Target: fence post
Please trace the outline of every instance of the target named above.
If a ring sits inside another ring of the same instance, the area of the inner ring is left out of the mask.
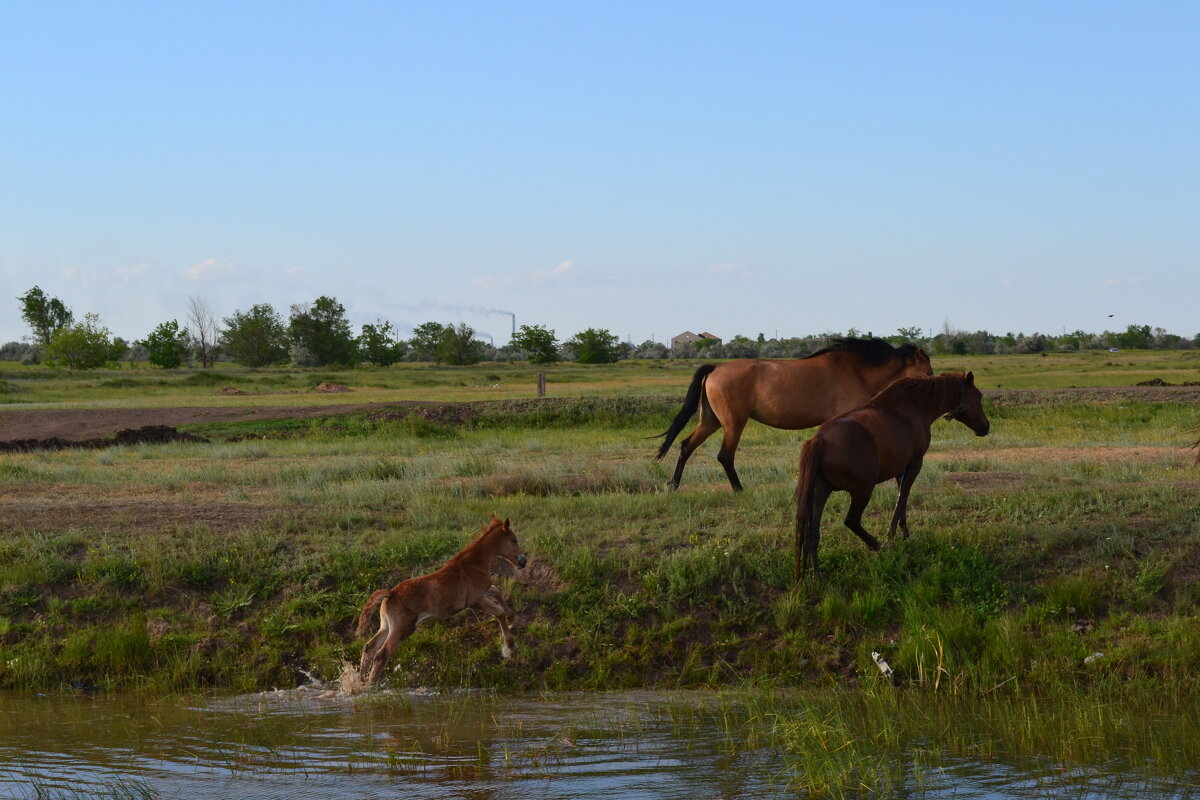
[[[545,373],[540,371],[537,375],[537,397],[545,397]]]

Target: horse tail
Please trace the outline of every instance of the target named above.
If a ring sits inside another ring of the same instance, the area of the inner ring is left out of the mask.
[[[717,366],[707,364],[699,367],[696,371],[692,382],[685,397],[682,408],[670,425],[667,431],[658,435],[665,438],[655,458],[659,461],[668,453],[675,439],[698,409],[704,392],[704,386],[706,378]]]
[[[369,628],[371,618],[375,612],[382,603],[391,593],[392,589],[381,589],[372,593],[361,611],[356,632],[358,636],[362,636],[366,634]]]
[[[824,451],[823,439],[815,435],[804,444],[801,454],[795,498],[796,504],[795,573],[797,581],[802,578],[805,570],[805,558],[808,549],[807,545],[815,534],[814,525],[819,525],[819,520],[814,520],[814,500],[816,486],[819,478],[819,470]]]

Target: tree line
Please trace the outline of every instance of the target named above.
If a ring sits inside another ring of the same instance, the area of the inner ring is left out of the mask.
[[[27,341],[0,345],[0,359],[86,369],[127,361],[171,368],[191,364],[210,369],[219,359],[255,368],[282,365],[306,366],[389,365],[405,360],[460,365],[489,361],[609,363],[624,359],[801,357],[825,346],[833,335],[857,337],[873,335],[853,328],[843,333],[781,338],[734,336],[727,341],[703,340],[670,346],[649,339],[636,346],[603,329],[590,328],[560,342],[554,330],[541,325],[522,325],[507,345],[498,348],[481,340],[467,323],[448,324],[432,321],[417,325],[406,340],[388,320],[363,325],[356,335],[340,301],[323,295],[312,302],[292,305],[286,319],[270,304],[258,304],[219,319],[203,298],[191,297],[184,318],[161,321],[143,338],[131,342],[112,335],[96,314],[86,313],[80,321],[64,303],[35,286],[16,299],[31,333]],[[900,328],[894,335],[881,337],[897,345],[914,342],[933,354],[974,355],[1108,349],[1188,349],[1200,347],[1200,334],[1187,338],[1145,325],[1128,325],[1124,331],[1093,333],[1078,331],[1056,335],[953,330],[946,324],[938,334],[927,334],[919,327]]]

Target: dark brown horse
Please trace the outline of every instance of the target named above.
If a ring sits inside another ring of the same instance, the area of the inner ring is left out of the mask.
[[[502,636],[501,649],[504,659],[512,656],[514,644],[511,628],[514,612],[501,591],[492,581],[489,568],[496,557],[522,568],[527,562],[507,519],[501,521],[494,514],[485,530],[436,572],[406,580],[389,589],[380,589],[370,595],[360,614],[357,632],[360,636],[367,632],[374,609],[379,608],[380,628],[364,647],[360,663],[360,675],[368,687],[378,680],[387,662],[401,641],[413,633],[418,623],[428,619],[443,619],[471,607],[484,611],[498,618]]]
[[[692,415],[700,409],[700,420],[694,431],[683,441],[670,486],[677,489],[688,457],[719,428],[725,429],[718,457],[735,492],[743,488],[734,466],[734,455],[748,418],[775,428],[794,430],[811,427],[862,404],[897,377],[932,375],[929,357],[912,343],[896,347],[881,339],[834,338],[831,345],[801,359],[737,359],[718,365],[702,365],[696,372],[681,409],[666,432],[656,459],[663,458]]]
[[[923,459],[931,440],[931,426],[939,416],[960,421],[980,436],[986,435],[991,427],[982,407],[982,394],[975,386],[972,372],[897,380],[860,407],[824,422],[802,449],[797,487],[796,578],[801,579],[809,562],[817,576],[821,513],[832,491],[848,491],[852,500],[843,523],[864,541],[871,550],[879,550],[879,542],[862,527],[862,515],[877,483],[896,478],[900,491],[888,531],[891,540],[898,525],[905,537],[909,535],[906,515],[909,492],[922,467]]]

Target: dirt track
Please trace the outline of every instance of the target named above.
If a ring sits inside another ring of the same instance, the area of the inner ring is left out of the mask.
[[[157,426],[173,427],[188,424],[237,421],[318,417],[386,409],[399,405],[386,403],[366,404],[360,403],[316,406],[210,407],[142,408],[128,409],[68,409],[0,410],[0,442],[52,439],[56,438],[71,441],[84,441],[113,435],[123,430]]]
[[[114,409],[0,409],[0,442],[31,441],[54,439],[79,442],[112,436],[122,431],[162,426],[169,427],[199,423],[319,417],[353,413],[380,411],[433,403],[348,403],[315,406],[195,407]],[[1006,405],[1034,405],[1046,403],[1130,401],[1200,403],[1200,386],[1131,386],[1063,389],[996,390],[985,391],[985,395],[995,403]]]

